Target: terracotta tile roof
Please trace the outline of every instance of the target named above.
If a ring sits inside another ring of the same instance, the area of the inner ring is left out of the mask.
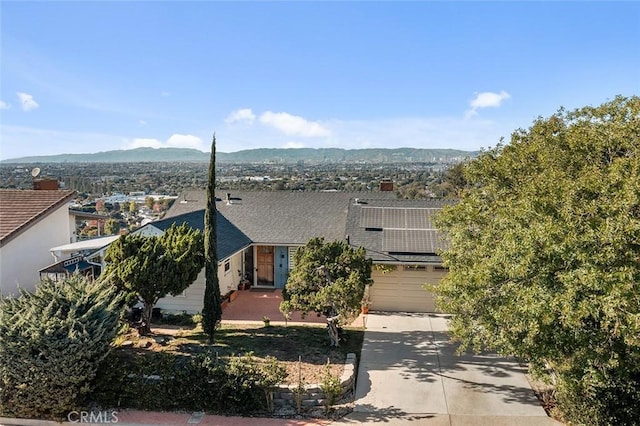
[[[35,223],[45,217],[57,207],[70,201],[75,194],[75,191],[69,190],[22,190],[0,189],[0,244],[4,244]]]

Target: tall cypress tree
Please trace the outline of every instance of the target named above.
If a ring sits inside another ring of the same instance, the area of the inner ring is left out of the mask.
[[[207,187],[207,205],[205,215],[205,228],[204,233],[205,255],[205,286],[203,316],[203,328],[208,337],[209,344],[213,343],[214,336],[216,328],[216,323],[221,320],[222,315],[220,287],[218,277],[217,236],[217,223],[216,225],[217,212],[215,202],[215,145],[216,141],[214,133],[211,148],[211,155],[209,169],[209,175]]]

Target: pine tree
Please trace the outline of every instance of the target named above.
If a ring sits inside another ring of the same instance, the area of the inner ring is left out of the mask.
[[[121,237],[110,245],[105,256],[105,261],[109,262],[103,274],[108,279],[126,293],[134,293],[144,305],[143,314],[144,326],[139,330],[144,334],[150,333],[150,322],[152,309],[159,299],[169,294],[174,296],[180,294],[194,282],[201,271],[204,262],[203,245],[203,237],[199,230],[190,228],[187,224],[177,225],[173,224],[162,236],[149,236],[130,234]]]
[[[122,305],[117,289],[106,281],[89,281],[78,274],[59,282],[47,280],[40,283],[33,293],[24,291],[18,298],[0,298],[0,416],[10,416],[26,418],[63,418],[69,411],[85,409],[94,385],[94,380],[102,362],[110,351],[110,345],[116,333]]]
[[[333,346],[339,346],[338,326],[350,323],[359,313],[366,286],[372,284],[371,275],[372,261],[366,257],[364,247],[355,248],[342,241],[325,242],[322,237],[311,238],[304,246],[297,249],[294,255],[294,266],[288,278],[279,311],[286,315],[299,310],[304,316],[313,311],[327,317],[327,330]]]
[[[220,289],[218,277],[217,236],[217,229],[216,220],[217,212],[215,202],[215,145],[216,141],[214,133],[211,149],[211,155],[209,167],[209,177],[207,187],[207,205],[205,215],[205,230],[204,234],[205,246],[205,287],[203,317],[203,328],[208,337],[209,344],[213,343],[216,325],[221,320],[222,314]]]

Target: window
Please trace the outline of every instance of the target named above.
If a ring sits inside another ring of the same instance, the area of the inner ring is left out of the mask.
[[[440,266],[434,266],[434,271],[437,272],[448,272],[449,270],[449,268],[448,267]]]
[[[230,261],[228,258],[224,263],[224,270],[225,276],[230,270]]]
[[[426,265],[405,265],[404,268],[405,270],[412,271],[426,271],[427,269]]]

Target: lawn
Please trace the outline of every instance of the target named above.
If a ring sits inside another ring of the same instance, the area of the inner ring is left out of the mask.
[[[361,328],[345,328],[342,335],[341,346],[337,348],[330,347],[328,335],[324,325],[288,326],[275,326],[223,324],[215,336],[215,342],[212,347],[222,358],[251,352],[258,358],[263,359],[271,355],[287,367],[288,377],[286,383],[297,384],[300,372],[306,384],[322,382],[327,360],[331,363],[332,373],[337,375],[341,374],[346,353],[354,352],[359,360],[364,332]],[[185,328],[163,326],[152,328],[154,335],[140,338],[134,330],[119,337],[117,350],[143,356],[157,352],[167,352],[177,355],[188,356],[202,352],[207,348],[207,337],[199,327]]]

